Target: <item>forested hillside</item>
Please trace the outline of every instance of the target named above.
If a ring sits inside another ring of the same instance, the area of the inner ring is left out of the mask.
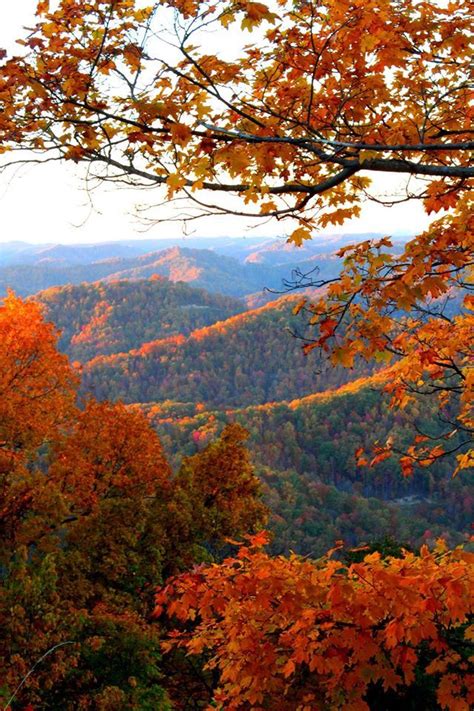
[[[467,473],[453,482],[448,463],[440,463],[429,469],[418,468],[414,477],[402,477],[397,457],[386,460],[372,470],[357,467],[355,453],[359,446],[370,448],[372,442],[392,437],[397,447],[403,448],[409,441],[414,421],[421,430],[434,434],[439,428],[434,411],[421,402],[406,413],[394,413],[380,390],[387,375],[382,374],[355,381],[334,391],[310,396],[297,400],[237,409],[202,411],[202,407],[193,403],[162,403],[139,405],[156,428],[171,459],[178,466],[182,456],[198,451],[219,434],[227,423],[237,421],[250,432],[249,446],[265,488],[265,498],[272,512],[271,526],[276,533],[274,545],[276,551],[296,550],[301,553],[319,555],[338,538],[352,545],[390,535],[414,546],[443,534],[453,542],[465,541],[469,537],[474,499],[474,489]]]
[[[54,322],[61,332],[60,347],[74,360],[83,361],[92,359],[96,356],[129,351],[138,348],[145,342],[181,334],[186,335],[197,328],[203,327],[225,319],[245,309],[241,301],[190,287],[182,283],[175,284],[159,277],[148,280],[123,281],[56,287],[38,294],[33,298],[44,306],[46,318]]]
[[[329,368],[326,361],[309,363],[302,351],[301,341],[289,332],[301,328],[301,319],[291,313],[297,297],[279,299],[253,311],[248,311],[208,327],[195,330],[188,336],[177,336],[146,343],[133,352],[109,356],[99,356],[85,364],[82,372],[84,392],[92,391],[99,398],[119,398],[127,402],[143,402],[171,399],[184,399],[220,407],[249,405],[294,398],[335,387],[352,379],[353,373],[343,368]],[[361,374],[370,370],[360,363],[356,372]]]
[[[145,280],[90,284],[52,289],[34,297],[46,308],[46,313],[63,332],[60,343],[65,352],[81,362],[82,390],[101,399],[122,399],[145,412],[157,431],[176,468],[184,456],[195,454],[219,435],[226,423],[237,421],[250,432],[249,446],[272,514],[271,527],[276,533],[275,551],[294,550],[305,553],[323,552],[337,537],[349,544],[376,538],[387,532],[414,545],[442,534],[454,541],[462,541],[469,531],[469,517],[473,502],[473,489],[464,476],[451,483],[449,465],[441,462],[427,470],[419,467],[416,477],[402,477],[396,456],[384,461],[373,470],[357,467],[356,449],[370,450],[373,442],[391,438],[401,450],[409,445],[413,421],[420,430],[436,434],[440,429],[435,410],[422,401],[403,414],[394,412],[380,390],[391,374],[370,375],[370,369],[361,362],[353,370],[331,366],[327,360],[312,361],[303,355],[301,341],[289,333],[301,327],[301,318],[292,312],[300,297],[289,296],[253,310],[225,316],[243,309],[242,302],[157,278]]]
[[[174,247],[153,254],[138,258],[135,266],[121,268],[118,264],[116,272],[108,279],[128,279],[147,278],[156,273],[166,277],[172,281],[183,281],[208,290],[238,297],[262,289],[262,283],[272,287],[281,286],[281,279],[282,269],[270,270],[264,266],[240,264],[235,258],[217,254],[210,250],[197,250],[179,247]]]
[[[109,248],[82,247],[75,250],[61,246],[47,250],[44,254],[34,251],[23,261],[20,253],[14,252],[19,263],[7,259],[0,263],[0,295],[5,293],[9,287],[20,295],[28,295],[55,286],[100,280],[114,281],[127,279],[132,280],[148,278],[156,274],[175,282],[183,281],[193,286],[235,297],[241,297],[261,291],[265,288],[283,290],[285,280],[292,281],[295,268],[302,274],[330,278],[337,275],[341,260],[335,257],[332,242],[326,244],[323,237],[320,250],[306,250],[301,256],[295,248],[288,251],[280,241],[262,247],[258,255],[248,249],[229,246],[227,250],[232,254],[220,253],[217,249],[198,249],[180,246],[166,247],[166,241],[161,242],[164,246],[155,251],[137,255],[132,243]],[[117,256],[99,257],[115,252]]]

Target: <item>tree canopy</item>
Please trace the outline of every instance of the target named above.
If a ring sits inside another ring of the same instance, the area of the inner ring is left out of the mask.
[[[227,536],[257,530],[266,520],[266,510],[260,501],[260,487],[244,447],[245,431],[236,424],[225,429],[220,439],[189,458],[174,478],[158,437],[144,415],[121,404],[90,400],[80,409],[76,406],[78,379],[66,357],[58,352],[56,330],[43,320],[39,304],[23,301],[10,294],[0,305],[0,534],[0,705],[6,709],[46,708],[145,709],[169,709],[160,666],[160,629],[150,621],[154,586],[171,574],[188,568],[195,562],[210,559],[209,547],[223,548]],[[217,480],[222,490],[214,495]]]
[[[345,266],[340,278],[330,282],[325,297],[315,304],[299,304],[315,329],[306,349],[322,348],[336,361],[350,368],[356,355],[394,364],[389,385],[395,405],[402,406],[418,391],[440,396],[440,437],[428,442],[423,432],[401,461],[406,473],[411,473],[413,460],[426,465],[449,452],[457,457],[456,470],[472,466],[472,294],[473,234],[472,213],[474,169],[468,158],[472,151],[472,15],[468,0],[444,4],[423,0],[317,0],[252,2],[245,0],[217,3],[182,0],[156,2],[146,9],[133,0],[61,0],[53,11],[45,0],[38,3],[37,24],[22,41],[23,55],[6,59],[0,69],[0,146],[6,167],[20,161],[70,160],[88,164],[89,177],[144,187],[165,186],[154,202],[185,200],[187,220],[203,214],[226,214],[298,220],[288,239],[299,245],[318,229],[340,224],[359,214],[365,197],[389,203],[420,199],[428,213],[443,213],[424,234],[409,241],[402,253],[394,254],[389,237],[375,243],[368,241],[344,251]],[[406,177],[403,194],[384,200],[376,179],[380,172]],[[391,442],[378,444],[374,458],[388,456]],[[209,45],[218,37],[224,50],[209,52]],[[239,46],[224,47],[236,35],[243,39]],[[462,302],[454,313],[449,307],[453,296]],[[461,433],[461,442],[450,448],[450,438]]]
[[[215,3],[184,0],[157,1],[145,10],[132,0],[61,0],[55,12],[49,12],[49,2],[38,2],[38,23],[25,40],[26,56],[7,60],[1,72],[0,99],[4,110],[0,126],[3,151],[21,146],[46,152],[45,157],[91,162],[101,178],[137,180],[148,185],[167,184],[169,196],[182,191],[195,198],[203,189],[242,197],[236,212],[279,216],[295,214],[308,229],[292,234],[295,243],[310,236],[309,227],[340,223],[357,213],[371,176],[380,172],[394,172],[427,179],[418,194],[423,196],[429,211],[456,204],[459,193],[467,191],[474,172],[467,159],[473,146],[469,103],[472,30],[468,1],[442,6],[431,2],[397,1],[321,0],[261,2],[238,1]],[[220,27],[222,47],[236,30],[243,36],[255,30],[258,38],[233,52],[206,52],[214,27]],[[224,203],[209,207],[203,197],[203,209],[230,210]]]
[[[456,709],[468,711],[474,700],[474,686],[466,661],[472,630],[466,623],[470,609],[469,596],[472,592],[472,555],[458,549],[447,552],[441,541],[432,553],[424,546],[418,556],[403,550],[400,556],[382,557],[379,552],[367,553],[361,562],[346,565],[329,557],[317,562],[292,556],[271,558],[260,549],[265,540],[265,533],[249,537],[249,545],[241,546],[236,557],[226,559],[221,565],[199,568],[170,582],[157,596],[156,616],[160,617],[164,611],[175,619],[176,627],[163,649],[185,648],[188,655],[206,654],[206,665],[219,679],[209,707],[228,710],[277,708],[287,711],[313,711],[317,709],[345,709],[356,711],[375,709]]]
[[[407,475],[415,461],[425,467],[448,453],[456,457],[455,471],[473,466],[473,265],[472,68],[473,19],[469,0],[441,3],[425,0],[303,0],[231,1],[167,0],[145,8],[136,0],[59,0],[51,10],[48,0],[39,0],[36,24],[23,39],[20,56],[0,55],[0,144],[5,170],[19,162],[72,161],[86,164],[92,179],[165,189],[156,202],[184,199],[189,220],[202,213],[298,220],[288,239],[298,246],[320,229],[357,217],[364,197],[380,200],[375,177],[380,173],[406,176],[403,200],[422,200],[427,213],[441,213],[431,226],[396,252],[388,236],[343,249],[344,267],[317,301],[301,299],[294,309],[314,328],[305,351],[319,350],[347,368],[359,357],[384,363],[393,405],[403,407],[420,392],[437,396],[440,428],[436,436],[420,432],[400,460]],[[89,402],[81,412],[76,407],[77,378],[57,349],[54,329],[42,321],[39,308],[10,296],[0,308],[0,447],[2,555],[0,659],[4,675],[0,695],[9,703],[69,708],[168,708],[168,695],[185,705],[198,656],[198,682],[207,702],[217,708],[261,707],[370,709],[426,706],[465,710],[473,706],[473,684],[467,670],[472,639],[472,554],[443,547],[382,557],[376,552],[348,565],[332,554],[320,561],[267,556],[261,549],[267,535],[259,533],[232,558],[168,578],[230,544],[226,537],[259,528],[265,518],[257,481],[242,444],[246,435],[235,423],[171,477],[159,440],[142,415],[119,404]],[[162,684],[158,634],[168,625],[163,612],[177,620],[166,647],[173,652],[169,680]],[[359,464],[376,463],[391,455],[393,442],[377,442],[373,455],[358,451]],[[151,625],[152,585],[166,582],[155,602],[159,626]],[[237,29],[247,46],[226,46]],[[214,27],[218,27],[225,51],[216,53]]]

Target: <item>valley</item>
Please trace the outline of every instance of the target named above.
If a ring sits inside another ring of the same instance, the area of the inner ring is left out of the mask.
[[[144,263],[91,283],[53,287],[30,297],[42,305],[45,315],[61,330],[60,347],[74,361],[81,375],[83,396],[92,395],[100,400],[118,400],[144,412],[159,434],[167,455],[177,469],[184,458],[200,451],[220,435],[227,423],[238,422],[251,434],[248,445],[270,509],[275,551],[295,550],[307,554],[321,554],[339,538],[352,545],[389,535],[417,546],[442,535],[453,543],[462,541],[469,533],[469,513],[474,501],[474,491],[464,476],[451,483],[449,466],[443,461],[427,470],[418,468],[413,478],[402,477],[396,455],[373,469],[357,467],[354,452],[361,446],[368,452],[374,442],[392,438],[400,448],[408,446],[414,421],[418,428],[437,433],[435,411],[424,401],[404,412],[393,412],[380,391],[390,374],[360,361],[351,369],[331,365],[323,356],[304,357],[298,335],[311,335],[310,327],[293,311],[302,294],[297,290],[284,296],[260,291],[240,298],[195,287],[196,282],[220,284],[215,275],[217,267],[223,276],[234,257],[205,250],[185,251],[174,247],[154,255],[136,258]],[[261,263],[275,276],[274,258],[287,275],[293,262],[283,263],[289,253],[272,243],[244,255],[241,265]],[[240,294],[256,287],[234,271],[234,278],[240,285]],[[158,266],[168,265],[166,275],[156,273]],[[326,262],[335,261],[330,250],[325,255]],[[191,271],[199,263],[200,277]]]

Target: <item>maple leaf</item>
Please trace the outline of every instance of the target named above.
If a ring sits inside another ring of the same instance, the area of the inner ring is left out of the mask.
[[[39,15],[48,13],[50,8],[50,4],[49,0],[41,0],[37,3],[36,10],[36,14]]]
[[[328,556],[317,562],[298,557],[269,556],[258,549],[201,570],[199,580],[186,572],[157,594],[157,604],[171,612],[179,600],[190,637],[170,636],[166,649],[180,647],[189,653],[197,649],[210,655],[212,667],[219,676],[219,700],[224,706],[263,703],[270,707],[281,708],[282,698],[288,711],[303,697],[310,703],[312,691],[318,687],[318,702],[332,709],[347,704],[363,709],[369,686],[376,680],[381,686],[408,695],[415,682],[414,665],[424,664],[426,673],[441,673],[437,697],[452,693],[451,673],[446,674],[448,665],[441,660],[432,661],[420,653],[424,645],[438,644],[449,625],[461,626],[460,617],[470,609],[470,591],[473,580],[472,554],[455,552],[424,552],[420,557],[403,551],[401,558],[383,557],[377,552],[365,556],[363,562],[347,567]],[[449,672],[461,672],[462,660],[443,640],[443,647],[449,661]],[[455,690],[465,704],[467,690],[460,684]],[[437,610],[437,624],[433,623],[433,609]],[[258,650],[252,657],[249,665],[249,651]],[[299,670],[304,664],[305,673],[302,678]],[[448,589],[448,596],[438,594]]]
[[[352,368],[354,364],[354,353],[347,349],[342,347],[340,348],[335,348],[332,354],[331,359],[334,364],[339,364],[343,366],[343,367]]]
[[[292,232],[287,241],[294,244],[299,247],[303,242],[312,238],[311,232],[306,228],[298,228]]]
[[[174,191],[178,190],[183,187],[186,183],[186,178],[181,175],[175,173],[169,175],[166,181],[168,186]]]
[[[141,66],[141,57],[142,53],[140,47],[133,44],[129,44],[124,48],[123,53],[123,57],[125,62],[130,69],[134,73],[138,72]]]
[[[170,132],[173,140],[176,144],[184,146],[189,140],[191,136],[191,131],[189,127],[184,124],[179,123],[175,123],[171,125]]]

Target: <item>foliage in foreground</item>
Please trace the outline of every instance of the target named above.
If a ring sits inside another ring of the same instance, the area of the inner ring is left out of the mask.
[[[233,556],[218,566],[202,566],[173,580],[157,596],[156,616],[166,613],[177,621],[164,649],[184,648],[189,655],[205,655],[205,668],[217,675],[218,683],[212,694],[211,706],[223,709],[261,709],[276,708],[289,711],[393,709],[399,708],[450,709],[468,711],[474,702],[474,677],[467,658],[473,653],[474,626],[467,623],[473,611],[474,575],[474,556],[458,549],[449,552],[441,541],[432,553],[424,546],[418,555],[405,551],[398,557],[383,557],[376,551],[349,565],[329,556],[317,562],[297,557],[270,557],[260,548],[267,540],[265,534],[257,534]]]
[[[150,623],[155,584],[201,560],[210,560],[210,550],[218,551],[229,534],[237,535],[260,525],[265,519],[265,509],[259,500],[259,484],[244,446],[246,433],[238,424],[227,428],[220,439],[193,457],[188,458],[174,478],[157,436],[142,414],[120,405],[90,400],[79,409],[75,404],[78,381],[65,356],[56,351],[57,332],[43,320],[38,304],[22,302],[11,294],[0,308],[0,524],[2,543],[0,554],[0,698],[5,706],[74,709],[165,709],[169,706],[160,660],[160,626]]]

